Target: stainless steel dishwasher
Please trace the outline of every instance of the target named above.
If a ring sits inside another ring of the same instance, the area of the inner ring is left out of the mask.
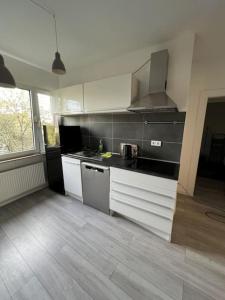
[[[83,203],[99,210],[109,215],[109,196],[110,184],[109,167],[107,167],[91,163],[85,162],[81,162],[82,181],[83,199]]]

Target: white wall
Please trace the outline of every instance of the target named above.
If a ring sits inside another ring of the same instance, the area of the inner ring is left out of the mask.
[[[120,56],[94,65],[79,69],[75,69],[64,76],[60,78],[60,87],[69,86],[75,84],[100,79],[121,74],[133,72],[139,68],[145,61],[150,58],[150,54],[155,51],[167,48],[170,56],[168,74],[168,82],[167,91],[169,95],[177,104],[180,110],[185,111],[189,95],[189,91],[191,75],[191,69],[195,34],[190,32],[186,32],[175,38],[175,39],[162,44],[156,45]],[[144,88],[148,87],[147,79],[148,81],[148,72],[150,67],[146,66],[142,73],[137,74]]]
[[[6,55],[3,55],[5,62],[5,64],[10,71],[14,77],[17,84],[21,84],[30,87],[39,88],[45,90],[53,90],[58,88],[59,83],[57,75],[52,74],[49,72],[40,69],[17,60],[11,57],[7,57]]]
[[[192,69],[191,89],[186,118],[183,141],[181,156],[181,162],[179,178],[179,192],[184,194],[193,195],[195,186],[199,155],[201,144],[203,125],[204,127],[205,106],[208,103],[202,104],[204,100],[204,95],[225,96],[224,88],[225,90],[225,52],[221,56],[221,47],[225,48],[224,44],[221,40],[221,36],[217,36],[217,43],[215,39],[216,32],[213,36],[207,36],[207,44],[203,43],[200,36],[197,37],[196,45],[194,51],[194,59]],[[209,51],[208,55],[200,56],[205,50],[205,46]],[[210,42],[214,39],[213,47],[210,48]]]
[[[3,55],[5,62],[7,67],[13,75],[18,86],[21,85],[28,87],[33,88],[44,90],[53,90],[58,88],[58,76],[54,75],[49,72],[44,71],[38,68],[34,67],[10,57]],[[38,162],[43,160],[42,155],[33,156],[29,157],[0,162],[0,172],[3,171],[12,169],[29,164]]]

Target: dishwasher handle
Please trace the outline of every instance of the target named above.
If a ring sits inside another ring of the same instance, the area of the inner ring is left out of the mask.
[[[87,170],[93,171],[97,172],[104,173],[104,171],[106,171],[110,169],[107,167],[102,166],[90,163],[87,163],[83,162],[82,164],[85,168]]]

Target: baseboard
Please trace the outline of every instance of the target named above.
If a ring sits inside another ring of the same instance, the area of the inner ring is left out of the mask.
[[[29,195],[45,188],[48,187],[48,184],[46,183],[40,186],[25,192],[12,198],[8,199],[7,200],[0,203],[0,207],[4,206],[19,199]]]
[[[178,182],[177,193],[180,194],[185,195],[191,197],[193,197],[193,194],[190,194],[186,188]]]

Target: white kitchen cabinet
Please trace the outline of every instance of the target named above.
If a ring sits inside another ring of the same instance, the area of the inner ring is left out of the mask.
[[[82,201],[83,197],[82,196],[82,186],[81,175],[80,160],[64,156],[62,158],[63,173],[65,190],[66,194],[67,194],[74,197],[79,200]]]
[[[52,101],[53,113],[56,113],[64,115],[70,114],[74,114],[83,112],[84,107],[83,102],[84,102],[83,95],[83,85],[81,84],[77,84],[79,85],[75,85],[56,90],[52,92],[51,91]]]
[[[121,111],[126,110],[128,106],[130,106],[132,100],[137,96],[138,90],[138,82],[132,76],[132,74],[124,74],[126,75],[121,75],[86,83],[84,85],[84,108],[86,113],[93,112],[116,111]]]
[[[172,227],[174,214],[176,205],[177,181],[160,177],[129,171],[111,167],[110,170],[110,210],[121,214],[146,228],[155,234],[169,241],[171,240]]]
[[[50,92],[51,100],[51,110],[52,114],[61,114],[61,105],[60,90],[55,90]]]
[[[83,101],[84,103],[83,94],[83,85],[81,84],[77,85],[74,85],[69,87],[63,88],[60,90],[61,104],[61,113],[64,114],[70,114],[83,112]]]

